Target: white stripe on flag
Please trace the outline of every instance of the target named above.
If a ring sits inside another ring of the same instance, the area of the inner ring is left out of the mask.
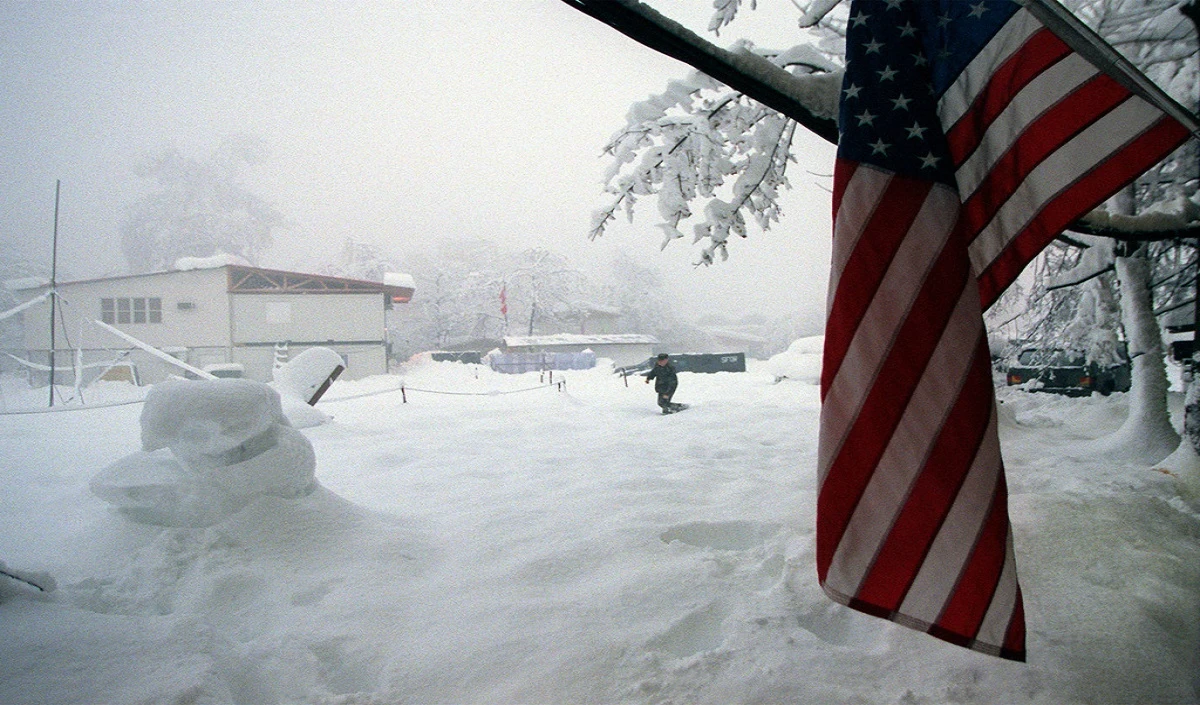
[[[1010,526],[1006,539],[1006,551],[1004,565],[991,603],[976,635],[979,642],[1003,645],[1016,602],[1019,589],[1012,531]]]
[[[931,189],[856,329],[836,374],[830,383],[822,409],[819,446],[829,451],[820,453],[822,460],[818,472],[819,482],[823,482],[833,460],[837,455],[891,348],[896,332],[903,323],[929,272],[943,248],[956,222],[959,205],[955,192],[948,187],[937,185]]]
[[[984,271],[1039,214],[1045,206],[1064,190],[1118,152],[1121,147],[1137,137],[1161,118],[1163,113],[1139,98],[1132,97],[1091,125],[1033,169],[991,221],[970,244],[969,251],[976,275]]]
[[[898,426],[891,438],[843,534],[831,564],[826,583],[840,592],[855,596],[890,532],[896,518],[903,508],[909,493],[958,398],[971,366],[982,331],[977,286],[973,278],[966,278],[958,301]]]
[[[964,203],[988,176],[997,161],[1012,147],[1033,121],[1075,91],[1080,84],[1100,73],[1095,67],[1074,53],[1037,77],[1018,93],[989,127],[971,157],[961,165],[955,175],[961,197]]]
[[[969,559],[980,531],[990,512],[997,478],[1002,469],[1002,464],[997,432],[997,419],[994,406],[989,425],[977,454],[951,509],[931,546],[923,564],[900,608],[901,612],[923,623],[930,624],[936,622],[948,598],[953,592],[963,567]]]
[[[870,165],[858,164],[850,181],[845,188],[840,207],[834,219],[838,226],[836,231],[838,240],[834,248],[831,266],[830,281],[830,292],[834,291],[847,262],[854,250],[865,226],[869,221],[893,177],[893,173]],[[829,296],[827,306],[832,306],[833,297]]]
[[[1044,26],[1025,9],[1020,9],[997,33],[962,72],[956,80],[945,92],[939,101],[939,112],[945,125],[954,124],[970,109],[976,98],[987,86],[996,67],[1002,64],[1021,49],[1031,36],[1042,30]]]

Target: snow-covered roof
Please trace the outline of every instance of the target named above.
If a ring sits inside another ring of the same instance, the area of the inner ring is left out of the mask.
[[[395,272],[385,272],[383,282],[385,285],[415,289],[415,280],[412,274]]]
[[[766,342],[766,338],[761,336],[745,332],[730,329],[712,328],[701,328],[702,331],[715,337],[719,337],[727,340],[748,343],[756,343],[760,344]]]
[[[3,283],[4,288],[10,291],[19,291],[44,287],[49,285],[49,280],[43,277],[25,277],[5,280]]]
[[[560,334],[533,336],[508,336],[503,339],[505,346],[509,348],[530,347],[544,347],[586,345],[590,346],[605,345],[632,345],[636,344],[653,345],[659,342],[654,336],[639,334],[599,334],[585,335],[584,334]]]
[[[303,294],[336,293],[384,293],[394,302],[401,303],[408,302],[416,288],[411,285],[386,283],[249,266],[215,262],[220,258],[192,258],[198,260],[203,259],[208,265],[189,268],[130,275],[124,275],[66,282],[59,281],[58,286],[126,280],[140,278],[179,276],[188,271],[225,269],[229,276],[229,288],[230,292],[257,293],[267,291]],[[45,281],[26,288],[36,288],[47,285]]]
[[[590,315],[597,314],[615,316],[621,315],[621,309],[611,306],[589,302],[580,302],[576,304],[576,308]]]
[[[186,271],[198,269],[211,269],[229,265],[252,266],[250,262],[239,256],[226,253],[222,253],[207,257],[182,257],[173,262],[172,271]]]

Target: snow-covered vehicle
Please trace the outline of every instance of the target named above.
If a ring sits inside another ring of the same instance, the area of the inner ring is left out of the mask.
[[[1131,364],[1123,343],[1118,348],[1115,362],[1108,364],[1089,359],[1084,351],[1075,349],[1030,347],[1023,349],[1017,357],[1014,364],[1008,367],[1006,378],[1009,386],[1025,385],[1029,390],[1057,393],[1073,396],[1086,396],[1096,392],[1106,396],[1115,392],[1128,392],[1131,384]]]

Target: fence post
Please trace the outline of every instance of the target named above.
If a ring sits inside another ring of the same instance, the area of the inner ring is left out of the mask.
[[[407,403],[406,392],[404,384],[402,383],[400,390],[402,394],[402,403],[406,404]]]

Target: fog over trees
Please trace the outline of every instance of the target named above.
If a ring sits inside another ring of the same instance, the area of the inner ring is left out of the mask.
[[[672,349],[709,349],[714,329],[736,330],[760,337],[764,354],[782,350],[793,338],[821,332],[817,315],[712,317],[708,311],[685,310],[676,305],[661,274],[646,259],[618,252],[616,262],[580,265],[547,248],[529,248],[466,240],[438,242],[439,234],[420,233],[387,240],[349,238],[320,261],[320,273],[379,281],[390,270],[413,275],[417,294],[388,318],[404,349],[411,352],[518,334],[580,331],[591,310],[616,314],[621,331],[652,334]],[[649,220],[658,227],[649,231],[672,256],[689,241],[699,246],[698,263],[716,263],[754,246],[757,232],[805,215],[784,212],[778,199],[801,169],[823,174],[831,167],[798,151],[796,137],[805,127],[699,72],[682,72],[659,93],[635,104],[607,142],[597,134],[596,148],[605,152],[609,167],[591,234],[598,238],[615,218]],[[254,136],[232,135],[202,158],[169,148],[132,164],[148,191],[130,205],[119,231],[129,273],[167,269],[181,256],[235,255],[252,264],[286,261],[286,255],[270,249],[276,233],[291,226],[290,217],[247,186],[250,170],[271,163],[269,146]],[[1192,240],[1181,237],[1114,248],[1112,238],[1073,235],[1050,247],[990,315],[998,354],[1009,352],[1003,345],[1036,342],[1094,347],[1097,336],[1126,336],[1119,310],[1132,283],[1117,280],[1116,255],[1146,259],[1154,313],[1186,312],[1195,291],[1196,250]],[[1068,5],[1183,104],[1195,109],[1196,78],[1194,29],[1169,0],[1109,0]],[[848,3],[800,1],[795,44],[764,48],[736,38],[737,24],[756,5],[738,2],[718,2],[709,27],[723,43],[808,81],[813,112],[828,111],[836,97]],[[1196,223],[1196,151],[1191,143],[1126,194],[1127,211],[1096,215],[1109,230],[1146,228],[1147,216],[1157,213],[1169,229]],[[1109,262],[1080,286],[1056,288],[1057,276],[1092,261]],[[36,270],[10,252],[2,276],[13,279]],[[500,292],[506,293],[507,316],[501,311]]]
[[[286,218],[270,204],[244,187],[239,180],[246,169],[267,160],[269,150],[260,138],[241,135],[226,138],[216,150],[205,159],[190,158],[173,148],[142,160],[136,167],[136,174],[155,189],[131,205],[120,227],[121,249],[132,273],[167,270],[181,257],[207,257],[219,254],[235,255],[254,265],[272,242],[272,231],[286,225]]]

